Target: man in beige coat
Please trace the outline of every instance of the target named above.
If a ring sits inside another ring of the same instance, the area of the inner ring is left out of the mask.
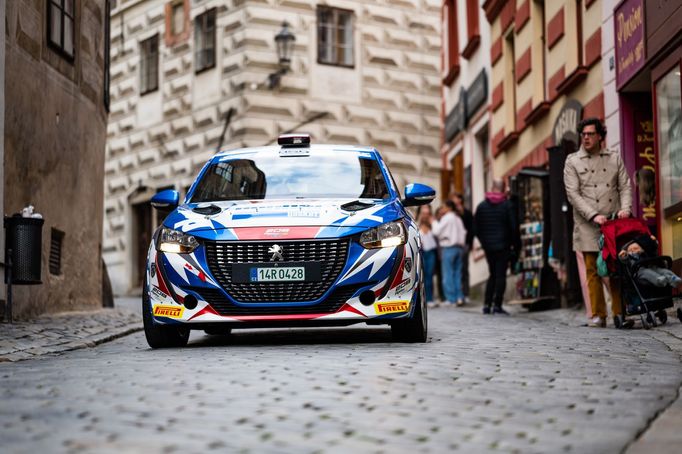
[[[581,140],[581,148],[567,157],[564,170],[564,178],[567,197],[573,208],[574,217],[573,250],[583,252],[587,282],[593,317],[588,326],[606,327],[607,312],[601,280],[597,273],[598,241],[600,234],[600,226],[605,223],[610,215],[616,214],[618,218],[630,217],[632,202],[631,183],[619,153],[601,148],[607,132],[598,118],[588,118],[579,123],[578,130]],[[619,282],[610,279],[613,315],[620,320],[622,312],[619,287]]]

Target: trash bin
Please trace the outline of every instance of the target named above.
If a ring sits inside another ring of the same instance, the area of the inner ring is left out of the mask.
[[[29,285],[36,284],[41,284],[42,227],[45,219],[26,217],[15,216],[3,218],[6,231],[5,258],[7,264],[11,258],[11,284]],[[6,284],[8,279],[6,274]]]

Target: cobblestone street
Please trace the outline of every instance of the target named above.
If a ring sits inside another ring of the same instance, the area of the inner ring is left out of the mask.
[[[318,330],[238,331],[228,338],[210,337],[194,331],[188,349],[150,351],[141,332],[92,348],[20,362],[0,364],[0,432],[4,452],[229,452],[448,452],[622,452],[676,396],[682,379],[679,348],[673,348],[682,327],[675,319],[652,331],[636,330],[592,329],[576,326],[571,318],[557,318],[555,312],[532,314],[523,312],[511,317],[481,315],[475,307],[462,310],[443,308],[430,310],[430,341],[425,344],[394,344],[387,329],[366,327]]]

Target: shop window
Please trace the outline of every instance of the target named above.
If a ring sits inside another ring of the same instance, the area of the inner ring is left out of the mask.
[[[317,9],[318,32],[317,36],[318,42],[318,63],[350,67],[354,67],[354,44],[353,35],[354,31],[353,12],[335,8],[321,7]]]
[[[196,17],[195,22],[195,73],[215,67],[216,45],[216,9],[212,9]]]
[[[459,51],[457,23],[456,4],[454,0],[446,0],[443,5],[442,12],[442,30],[443,36],[442,40],[443,46],[443,82],[448,86],[452,84],[457,77],[460,69],[459,62]]]
[[[158,35],[154,35],[140,43],[140,96],[158,89],[159,44],[158,41]]]
[[[70,59],[73,59],[75,49],[74,45],[75,25],[75,0],[48,0],[47,29],[48,43],[53,48]]]
[[[682,212],[682,107],[680,75],[680,66],[676,66],[657,81],[655,85],[658,131],[658,147],[660,163],[660,173],[659,177],[661,193],[661,202],[666,218]]]

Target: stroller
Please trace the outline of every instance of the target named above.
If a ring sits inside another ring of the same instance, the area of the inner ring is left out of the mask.
[[[671,256],[657,256],[655,250],[649,252],[650,257],[644,258],[633,264],[623,263],[618,258],[618,252],[627,244],[642,235],[651,235],[645,220],[634,218],[609,220],[601,226],[600,251],[598,262],[598,270],[600,275],[619,279],[621,294],[622,316],[614,319],[616,328],[631,328],[634,324],[633,320],[626,319],[627,316],[639,316],[643,329],[649,329],[658,325],[657,319],[662,324],[666,323],[668,317],[666,309],[674,306],[674,299],[682,297],[682,295],[674,295],[671,287],[659,287],[640,282],[636,278],[637,273],[640,268],[653,265],[671,270],[672,264]],[[682,323],[682,308],[677,308],[677,317]]]

